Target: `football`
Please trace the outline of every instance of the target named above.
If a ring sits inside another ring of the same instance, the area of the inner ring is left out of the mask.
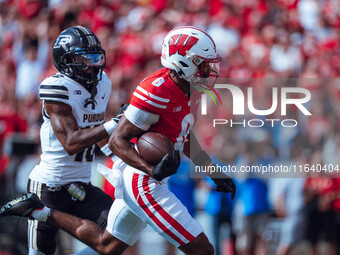
[[[172,141],[166,136],[160,133],[154,132],[147,132],[138,138],[137,143],[137,148],[139,153],[144,160],[151,165],[154,166],[158,164],[166,154],[168,154],[172,155],[174,148]]]

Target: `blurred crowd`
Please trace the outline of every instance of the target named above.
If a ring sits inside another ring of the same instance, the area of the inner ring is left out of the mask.
[[[51,45],[58,34],[65,28],[76,25],[86,26],[96,33],[106,51],[107,66],[105,71],[112,81],[112,93],[107,115],[112,116],[122,101],[128,102],[132,91],[143,78],[161,67],[160,58],[162,39],[169,30],[180,25],[192,25],[206,30],[214,39],[222,59],[221,68],[221,78],[243,79],[248,85],[250,78],[273,79],[298,78],[292,86],[303,87],[312,92],[312,99],[307,109],[314,114],[307,118],[294,109],[288,112],[288,117],[299,121],[298,127],[287,129],[281,127],[252,129],[242,128],[221,128],[211,132],[200,132],[199,136],[204,146],[222,163],[251,165],[284,162],[298,162],[302,164],[339,164],[340,148],[340,14],[339,0],[190,0],[186,1],[172,0],[15,0],[1,0],[0,5],[0,136],[0,186],[4,187],[13,176],[2,178],[3,173],[14,167],[11,161],[18,150],[14,148],[13,134],[21,133],[39,145],[39,132],[42,121],[41,110],[42,106],[38,96],[39,85],[42,80],[55,72],[51,54]],[[238,180],[238,196],[232,204],[228,196],[212,193],[210,182],[186,184],[180,174],[175,183],[175,189],[186,188],[181,194],[190,194],[198,188],[209,190],[209,198],[202,208],[214,218],[214,239],[218,252],[222,252],[219,228],[224,221],[231,225],[230,218],[235,217],[229,235],[235,244],[234,250],[241,254],[268,254],[266,245],[271,239],[264,228],[272,217],[280,221],[281,240],[275,250],[280,254],[288,254],[292,246],[304,237],[311,242],[310,254],[318,254],[317,242],[320,238],[329,244],[329,254],[336,254],[336,247],[339,242],[340,202],[339,198],[340,184],[338,180],[314,174],[311,178],[296,178],[272,180],[245,178]],[[253,86],[261,106],[266,107],[271,103],[265,83],[259,83]],[[231,116],[229,103],[217,108],[223,111],[224,117]],[[194,214],[193,194],[185,198]],[[309,235],[300,234],[304,228]]]

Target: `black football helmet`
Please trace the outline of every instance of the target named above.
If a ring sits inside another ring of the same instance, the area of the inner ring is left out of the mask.
[[[80,26],[75,26],[66,29],[57,37],[53,45],[53,54],[54,66],[60,73],[64,74],[80,83],[88,89],[96,85],[101,79],[103,70],[106,64],[106,57],[105,52],[101,47],[100,42],[94,33],[87,28]]]

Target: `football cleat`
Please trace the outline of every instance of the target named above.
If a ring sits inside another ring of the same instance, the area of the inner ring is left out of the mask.
[[[22,196],[23,197],[16,198],[8,202],[0,208],[0,217],[3,216],[11,216],[24,217],[28,218],[33,219],[31,216],[32,212],[36,209],[43,209],[44,205],[43,204],[35,193],[29,193]]]

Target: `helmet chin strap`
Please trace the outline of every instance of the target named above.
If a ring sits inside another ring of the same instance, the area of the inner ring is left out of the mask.
[[[196,84],[192,82],[189,82],[192,87],[197,90],[201,91],[203,89],[201,87]]]
[[[199,86],[199,82],[195,83],[192,79],[192,78],[188,80],[185,76],[184,72],[175,64],[173,62],[173,65],[177,67],[175,70],[171,70],[174,71],[175,71],[179,78],[183,79],[184,80],[190,84],[193,88],[197,90],[202,91],[202,89],[207,89],[209,90],[209,88],[207,88],[204,84],[200,85]]]
[[[78,79],[81,84],[85,87],[86,87],[89,92],[91,93],[91,90],[93,86],[96,87],[99,81],[97,78],[98,72],[93,72],[91,73],[84,73],[80,76],[81,75],[75,75],[76,79]]]
[[[87,106],[91,104],[92,106],[92,110],[94,110],[97,103],[95,99],[95,97],[97,93],[97,89],[96,84],[94,85],[93,83],[91,90],[91,92],[89,91],[91,94],[90,98],[87,98],[85,101],[84,107],[86,108]],[[88,91],[90,89],[89,87]]]

